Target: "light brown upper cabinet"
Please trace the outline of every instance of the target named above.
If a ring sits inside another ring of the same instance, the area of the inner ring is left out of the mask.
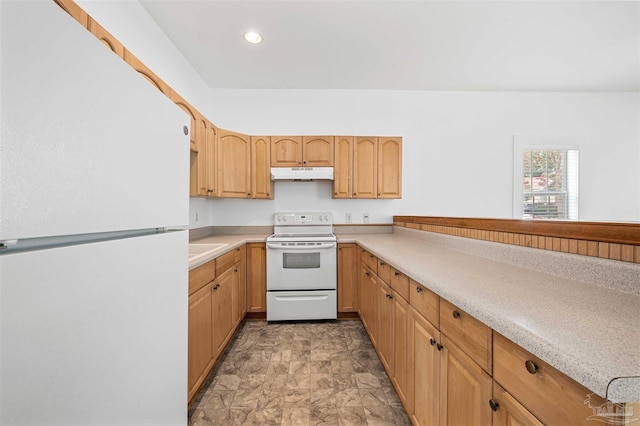
[[[112,35],[103,27],[90,17],[88,17],[88,22],[87,26],[89,31],[97,38],[107,47],[117,55],[124,60],[124,46]]]
[[[302,165],[302,137],[298,136],[271,136],[271,167],[296,167]]]
[[[217,148],[218,128],[207,120],[206,137],[206,159],[205,163],[206,175],[206,196],[213,197],[217,196]]]
[[[166,96],[173,100],[177,103],[174,98],[171,88],[133,54],[125,48],[124,51],[124,60],[133,68],[137,71],[148,81],[159,90]]]
[[[75,2],[71,0],[54,0],[56,4],[57,4],[84,27],[88,29],[88,14],[79,6]]]
[[[269,199],[274,199],[273,185],[270,174],[271,155],[270,140],[270,136],[251,136],[251,177],[252,198]]]
[[[198,115],[196,123],[196,140],[198,145],[197,166],[195,175],[196,181],[196,196],[205,196],[209,195],[208,191],[207,168],[207,161],[209,145],[207,139],[209,135],[209,129],[211,124],[203,115]]]
[[[402,164],[402,139],[399,137],[378,137],[378,167],[377,198],[401,198]]]
[[[200,115],[197,110],[179,95],[173,91],[171,98],[173,102],[189,115],[190,119],[190,128],[189,132],[190,136],[190,150],[197,153],[199,148],[198,137],[197,126],[198,118]]]
[[[334,163],[334,136],[303,136],[302,153],[302,165],[308,167],[331,167]]]
[[[336,136],[334,150],[334,181],[333,185],[334,189],[333,198],[352,198],[353,155],[354,137],[350,136]]]
[[[251,198],[251,143],[250,136],[226,130],[219,129],[218,144],[218,159],[217,163],[218,175],[218,196],[230,198]]]
[[[378,139],[374,137],[357,137],[354,148],[353,173],[353,198],[377,198],[377,185],[378,181],[377,177],[378,169],[377,165],[378,145]]]
[[[271,136],[271,167],[296,167],[300,166],[315,167],[329,167],[333,166],[334,158],[334,136]]]

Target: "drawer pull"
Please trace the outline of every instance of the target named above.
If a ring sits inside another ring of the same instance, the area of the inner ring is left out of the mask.
[[[489,404],[493,412],[497,411],[499,408],[499,403],[492,399],[490,399],[489,402]]]
[[[370,276],[370,273],[369,272],[365,272],[365,273],[366,276]]]
[[[380,266],[384,266],[387,264],[384,262],[380,262]]]
[[[430,345],[433,346],[437,343],[436,342],[432,337],[430,340]]]
[[[436,345],[436,346],[439,352],[440,351],[443,349],[443,345],[439,343]]]
[[[455,310],[452,312],[453,318],[457,319],[461,317],[461,315],[459,311]]]
[[[401,274],[400,273],[396,271],[395,271],[394,275],[397,277]]]
[[[419,293],[423,290],[422,289],[421,287],[416,287],[416,292]]]
[[[525,366],[527,370],[530,374],[535,374],[538,372],[539,368],[536,363],[530,360],[528,360],[525,362]]]

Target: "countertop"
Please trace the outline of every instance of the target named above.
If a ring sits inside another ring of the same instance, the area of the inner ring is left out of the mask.
[[[357,243],[395,268],[441,296],[597,394],[614,402],[640,402],[640,296],[580,281],[482,257],[427,242],[403,233],[338,235],[338,241]],[[196,242],[229,243],[211,257],[216,257],[246,242],[264,242],[267,235],[210,236]],[[209,258],[189,265],[190,269],[206,262]],[[637,279],[640,286],[640,265]]]

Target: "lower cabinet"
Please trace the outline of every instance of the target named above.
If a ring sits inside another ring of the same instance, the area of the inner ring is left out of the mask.
[[[488,402],[491,398],[492,392],[492,378],[477,364],[446,336],[442,336],[442,343],[438,347],[442,353],[441,357],[440,398],[440,425],[466,425],[491,426],[491,409]]]
[[[541,422],[498,384],[493,382],[493,397],[489,403],[493,411],[493,426],[544,426]]]
[[[361,319],[368,333],[373,344],[377,347],[377,319],[376,315],[377,309],[378,284],[376,274],[363,263],[362,263],[360,267],[359,286],[358,291],[360,296],[359,303]]]
[[[247,246],[247,266],[246,270],[247,276],[247,312],[254,313],[261,313],[266,312],[266,247],[265,243],[249,243]]]
[[[199,290],[189,296],[188,321],[188,398],[189,402],[195,395],[212,367],[214,362],[213,333],[213,282],[210,282]]]
[[[389,287],[383,283],[381,279],[377,277],[377,303],[376,307],[377,335],[377,346],[379,357],[383,366],[391,378],[393,374],[393,360],[392,355],[393,343],[393,296]]]
[[[337,289],[338,303],[337,312],[357,312],[357,252],[355,244],[338,244],[338,263],[337,268],[338,272]]]
[[[410,379],[408,389],[408,394],[406,408],[412,422],[415,426],[436,425],[438,421],[438,403],[440,368],[440,353],[435,345],[440,341],[440,334],[438,330],[411,307],[411,312],[409,320],[408,370]]]
[[[393,338],[392,352],[393,364],[391,379],[397,391],[400,400],[406,407],[408,402],[408,394],[410,377],[409,366],[410,328],[410,317],[411,311],[408,302],[393,290],[392,332]]]
[[[213,286],[213,304],[214,308],[213,313],[213,333],[214,349],[216,356],[222,352],[230,335],[233,330],[232,305],[234,278],[234,274],[233,269],[229,269],[220,276],[215,282]]]

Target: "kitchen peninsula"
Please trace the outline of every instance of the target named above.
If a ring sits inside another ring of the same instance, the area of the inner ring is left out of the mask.
[[[384,300],[400,300],[409,317],[391,316],[397,322],[406,320],[409,327],[417,319],[432,326],[434,351],[454,346],[481,375],[485,382],[477,391],[482,405],[476,408],[482,419],[491,415],[489,400],[499,399],[498,387],[491,390],[493,374],[494,385],[503,387],[544,423],[552,423],[556,420],[577,421],[575,417],[556,417],[561,415],[580,416],[593,410],[583,401],[592,393],[592,407],[598,399],[621,403],[639,401],[640,364],[635,346],[638,339],[639,265],[631,262],[621,262],[442,235],[398,226],[388,226],[380,233],[337,234],[340,246],[357,245],[359,254],[351,267],[357,268],[358,311],[410,416],[419,416],[412,401],[420,387],[412,382],[418,379],[411,363],[418,347],[411,347],[416,341],[415,328],[409,330],[406,347],[395,354],[406,353],[410,358],[401,361],[395,360],[396,370],[383,358],[393,352],[393,338],[381,331],[386,323],[378,318],[367,318],[367,298],[373,297],[376,315],[384,311]],[[509,355],[521,352],[530,357],[531,371],[527,371],[524,360],[516,365],[525,373],[524,378],[557,374],[568,381],[565,385],[578,392],[572,401],[566,388],[557,396],[549,389],[541,391],[542,398],[568,398],[573,408],[568,407],[563,399],[556,400],[556,409],[537,400],[530,402],[528,394],[536,394],[534,389],[521,390],[522,384],[512,383],[510,377],[515,377]],[[261,236],[209,236],[203,242],[230,242],[229,249]],[[418,304],[414,307],[414,298],[427,294],[433,295],[432,311],[422,315]],[[484,342],[477,336],[465,336],[471,329],[456,330],[456,318],[473,323],[474,332],[484,333]],[[407,284],[395,288],[385,276],[406,277]],[[373,287],[366,287],[367,274],[376,277]],[[394,375],[404,370],[405,377],[394,381]],[[383,339],[390,339],[392,348],[384,348]],[[440,405],[440,416],[452,408]],[[360,266],[361,258],[372,266]],[[456,341],[458,331],[465,337]],[[415,424],[422,424],[419,418],[413,417]],[[407,385],[407,389],[398,389],[399,385]]]

